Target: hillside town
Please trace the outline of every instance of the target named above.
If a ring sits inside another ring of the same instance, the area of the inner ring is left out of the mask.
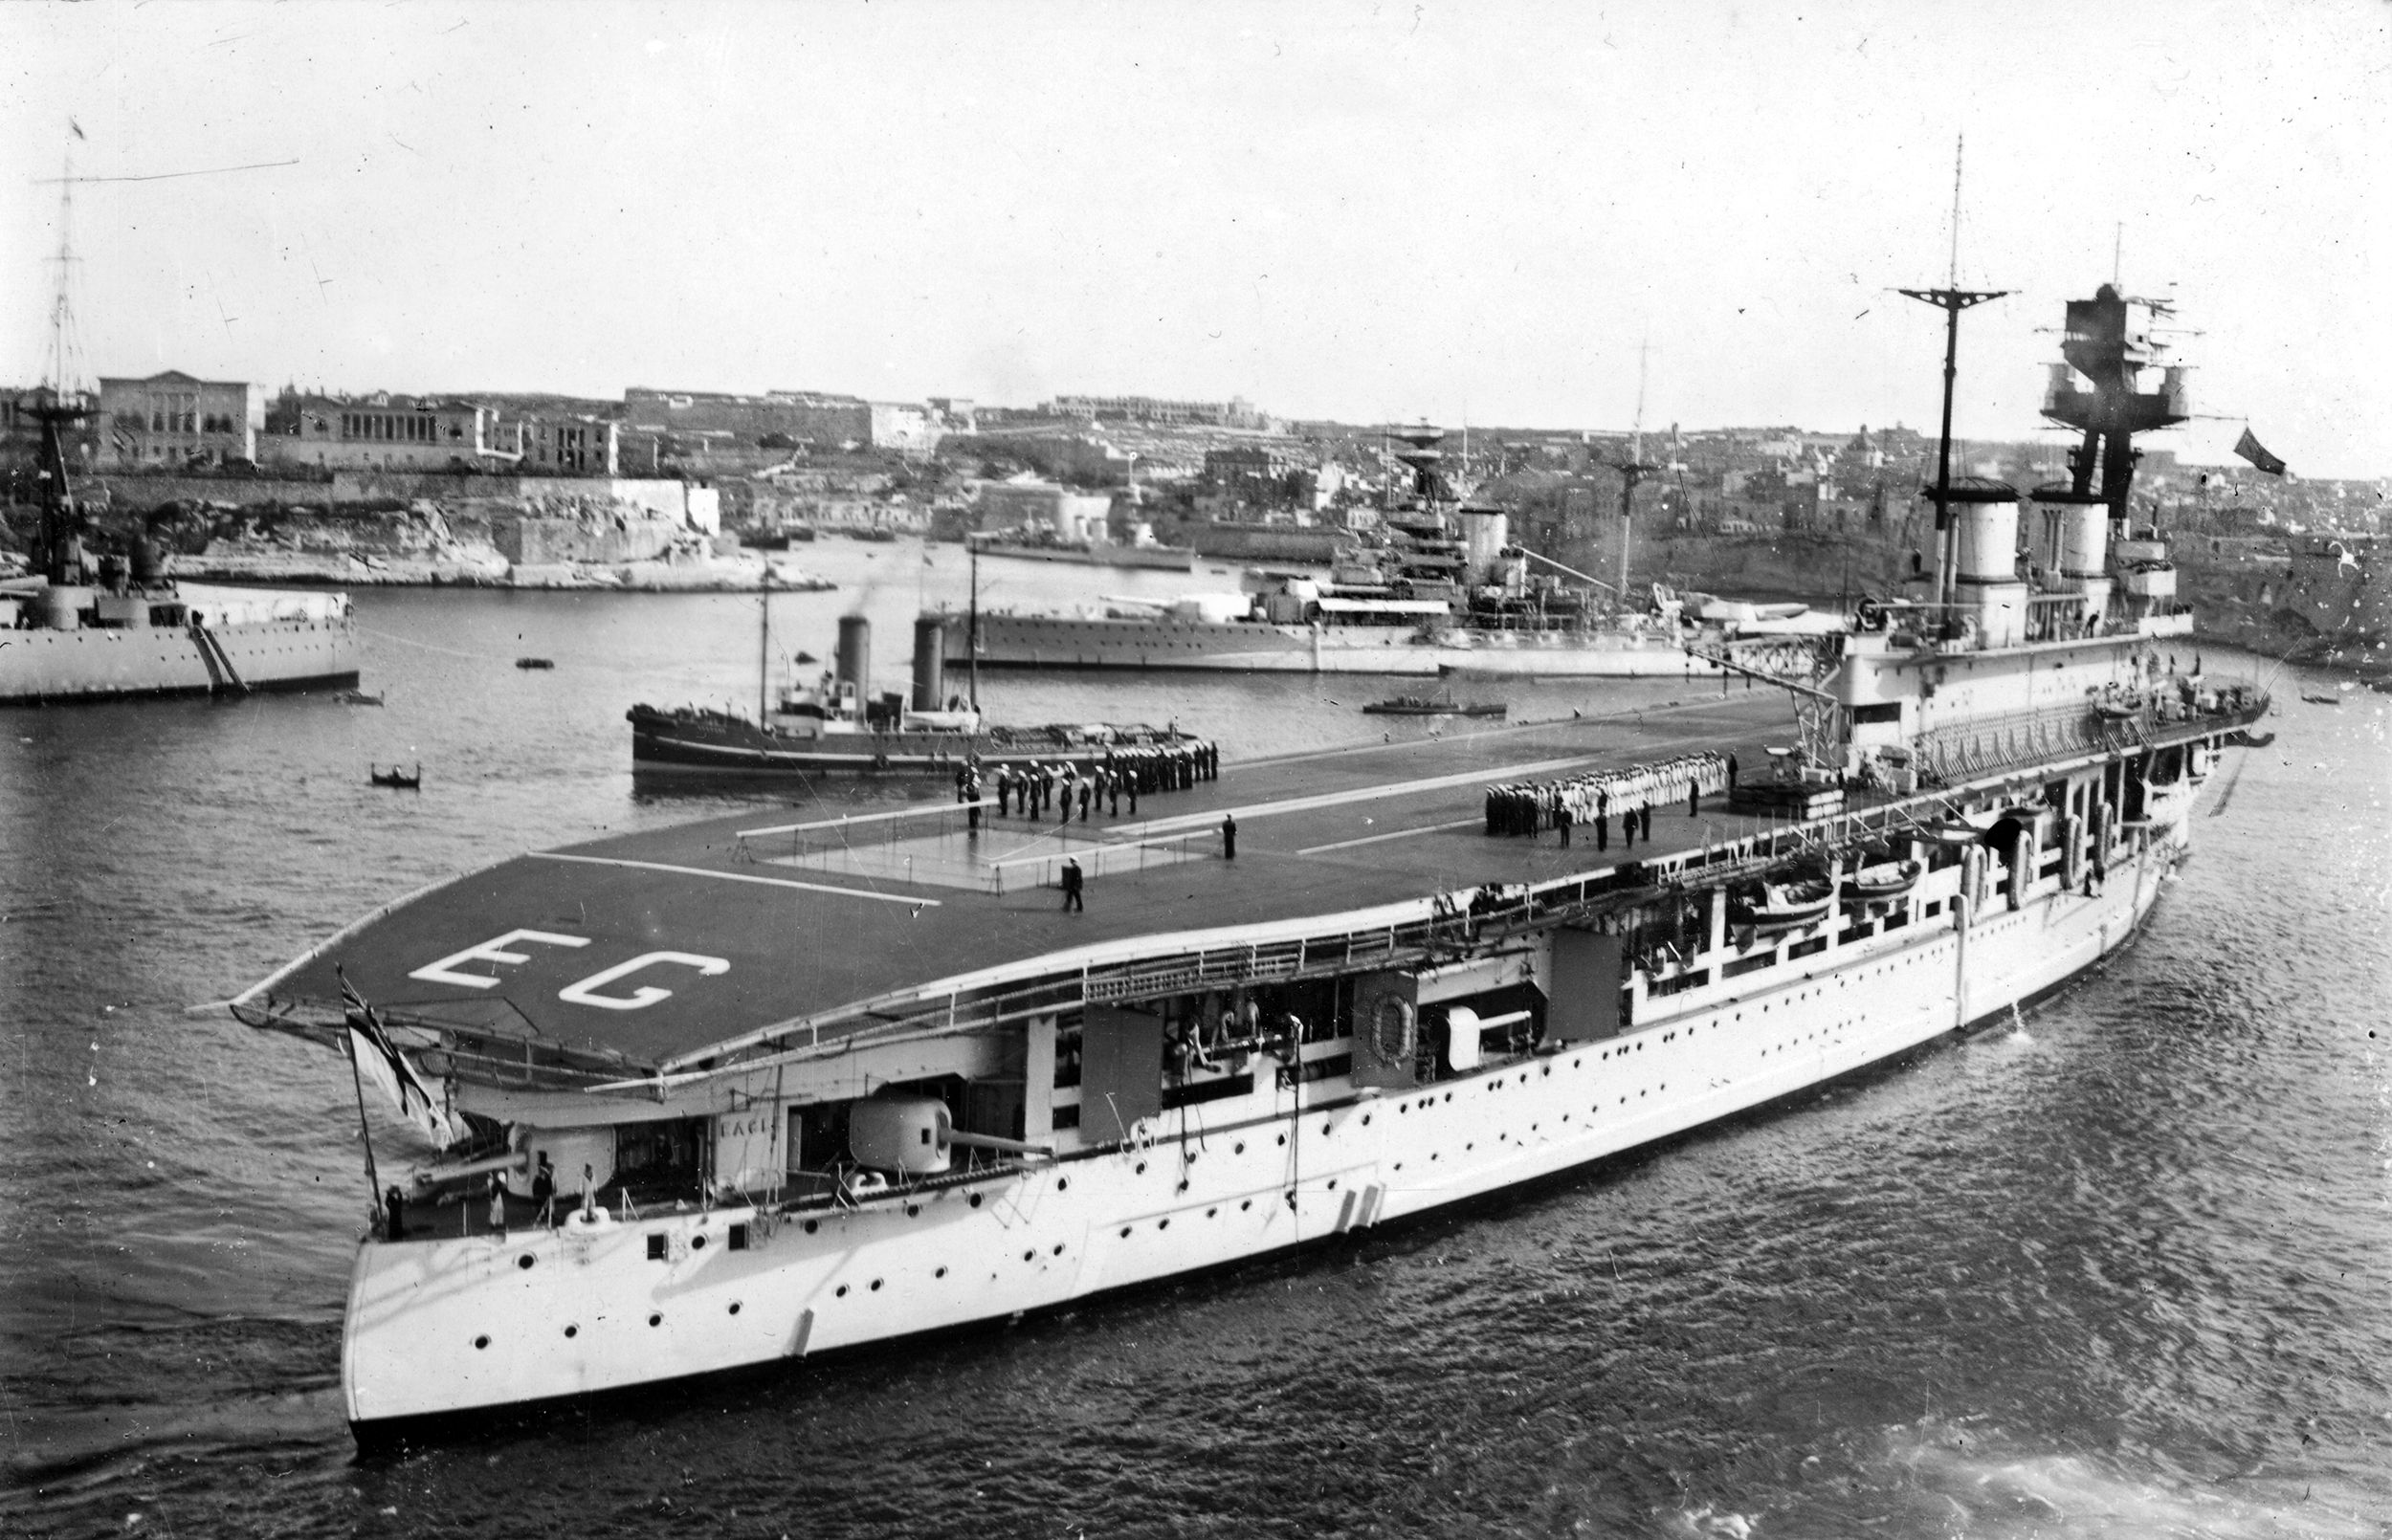
[[[344,393],[199,378],[170,369],[143,378],[105,377],[70,447],[102,520],[144,524],[194,574],[353,583],[441,581],[571,586],[591,578],[667,587],[749,582],[723,564],[820,535],[1032,535],[1050,541],[1171,548],[1224,561],[1324,564],[1369,535],[1406,473],[1384,427],[1286,419],[1250,402],[1067,394],[1026,407],[947,397],[896,403],[816,389],[734,392],[632,386],[618,400],[525,393]],[[1931,520],[1934,434],[1899,424],[1823,431],[1786,425],[1648,430],[1450,428],[1443,448],[1453,479],[1476,500],[1507,510],[1514,540],[1562,564],[1604,571],[1616,561],[1623,506],[1661,571],[1680,582],[1804,595],[1895,579]],[[2138,467],[2137,503],[2187,542],[2187,562],[2273,568],[2306,537],[2382,535],[2389,483],[2303,480],[2245,466],[2196,468],[2156,450]],[[11,512],[0,528],[0,561],[26,546],[39,391],[0,394],[0,465]],[[2065,473],[2062,441],[1966,443],[1958,471],[2030,486]]]

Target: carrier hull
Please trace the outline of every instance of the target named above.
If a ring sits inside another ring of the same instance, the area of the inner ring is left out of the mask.
[[[1667,1140],[1902,1057],[2058,988],[2130,940],[2183,850],[2183,809],[2148,830],[2096,896],[2044,883],[2018,907],[1908,929],[1753,974],[1751,985],[1641,1017],[1634,1030],[1413,1089],[1305,1100],[1281,1088],[1170,1114],[1149,1139],[962,1182],[770,1221],[748,1206],[552,1229],[359,1247],[344,1329],[343,1390],[361,1439],[433,1419],[746,1368],[1017,1315],[1408,1220]]]

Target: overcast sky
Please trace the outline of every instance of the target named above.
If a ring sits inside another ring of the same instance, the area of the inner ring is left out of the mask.
[[[1650,339],[1646,425],[1935,423],[1941,316],[1893,292],[1946,279],[1955,137],[1967,137],[1960,279],[2020,292],[1964,319],[1958,427],[1968,435],[2029,436],[2062,303],[2110,278],[2121,226],[2125,288],[2177,298],[2201,420],[2157,445],[2218,459],[2246,422],[2300,473],[2392,474],[2392,11],[2381,3],[1726,5],[1162,4],[386,5],[289,3],[0,6],[0,174],[6,175],[0,375],[37,378],[44,356],[62,157],[85,177],[129,177],[282,161],[275,168],[77,188],[78,311],[88,369],[404,391],[819,388],[904,401],[940,393],[1025,406],[1060,391],[1249,399],[1279,415],[1624,429],[1637,413],[1640,343]]]

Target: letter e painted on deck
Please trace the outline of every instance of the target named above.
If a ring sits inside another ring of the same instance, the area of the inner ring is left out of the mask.
[[[421,980],[476,989],[488,989],[500,980],[487,976],[454,971],[461,964],[476,961],[518,965],[530,959],[527,954],[508,950],[517,943],[529,942],[566,948],[580,948],[589,945],[589,938],[527,929],[517,929],[412,971],[409,977]]]

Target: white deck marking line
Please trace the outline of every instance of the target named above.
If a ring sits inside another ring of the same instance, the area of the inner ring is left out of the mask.
[[[1148,822],[1138,830],[1141,837],[1200,828],[1218,824],[1223,817],[1232,815],[1242,820],[1277,815],[1466,785],[1506,781],[1593,763],[1617,756],[1610,754],[1590,754],[1538,761],[1490,766],[1448,775],[1400,782],[1372,783],[1341,791],[1200,813],[1177,815]]]
[[[1296,855],[1309,855],[1400,839],[1433,832],[1445,831],[1482,825],[1481,818],[1469,818],[1437,825],[1411,827],[1384,833],[1296,849]]]
[[[743,839],[905,820],[962,812],[967,804],[961,803],[933,802],[897,809],[843,816],[816,821],[737,830],[734,836]],[[984,799],[984,807],[990,804],[990,799]]]
[[[726,881],[782,887],[843,896],[900,904],[916,908],[941,907],[941,900],[904,894],[883,892],[658,863],[622,859],[590,857],[551,852],[530,852],[532,858],[666,872]]]

